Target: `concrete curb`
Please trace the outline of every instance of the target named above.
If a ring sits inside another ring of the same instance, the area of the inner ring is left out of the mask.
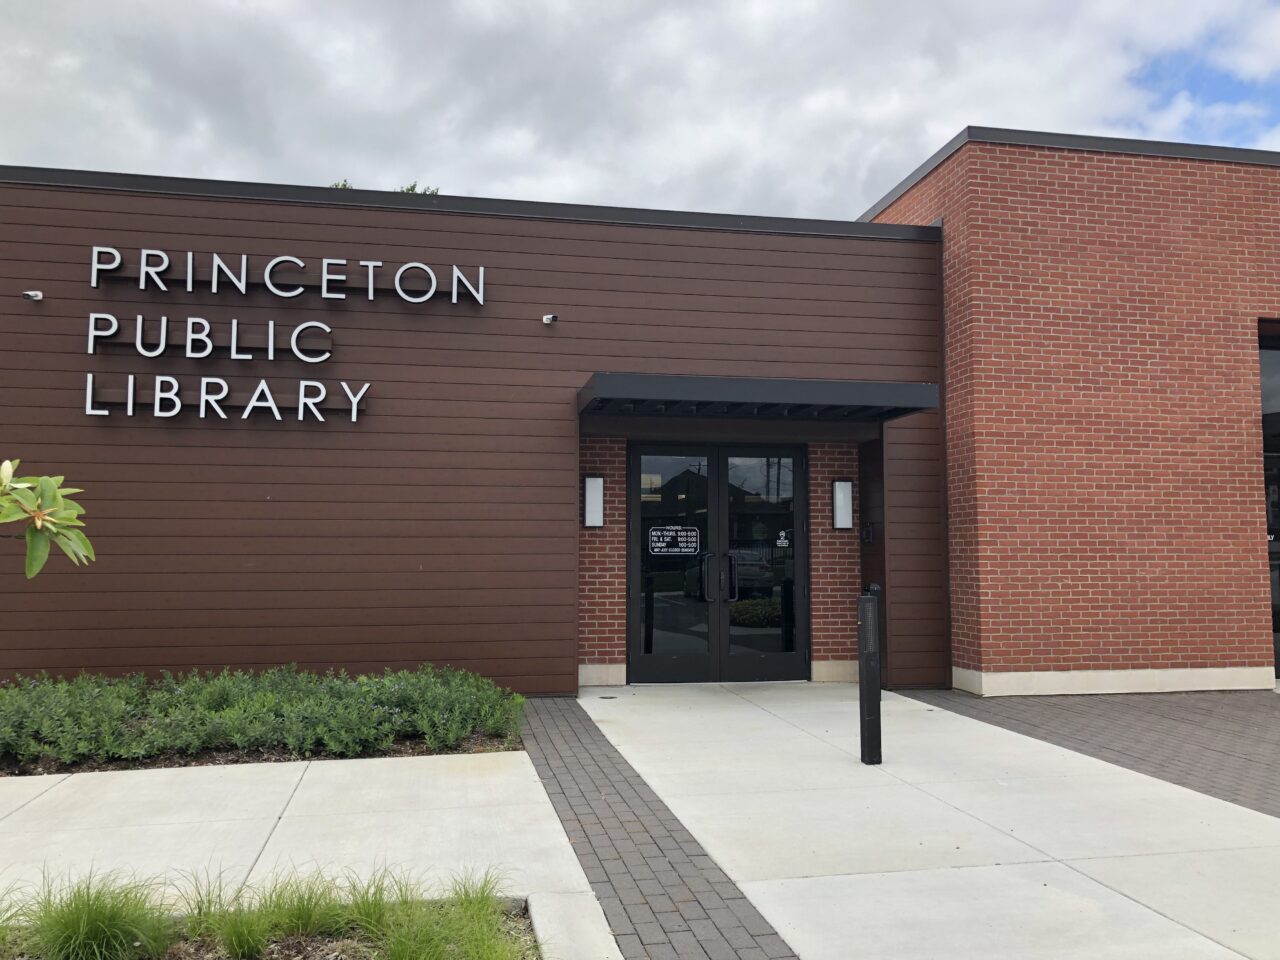
[[[615,939],[596,896],[592,893],[535,893],[528,896],[527,904],[535,935],[544,960],[623,960]]]

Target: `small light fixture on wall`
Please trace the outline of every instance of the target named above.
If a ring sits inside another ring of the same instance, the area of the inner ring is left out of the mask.
[[[853,494],[853,481],[845,479],[837,479],[832,482],[832,505],[833,529],[848,530],[853,529],[854,523]]]
[[[585,476],[583,482],[583,527],[602,527],[604,523],[604,478],[600,476]]]

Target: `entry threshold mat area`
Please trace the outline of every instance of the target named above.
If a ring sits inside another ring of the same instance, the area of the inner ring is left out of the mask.
[[[933,705],[1279,818],[1280,813],[1280,694],[1270,691],[1243,691],[991,697],[983,698],[959,690],[902,690],[901,694]]]
[[[797,960],[791,949],[596,726],[576,700],[563,698],[530,698],[525,705],[524,744],[607,917],[624,958],[658,960]]]

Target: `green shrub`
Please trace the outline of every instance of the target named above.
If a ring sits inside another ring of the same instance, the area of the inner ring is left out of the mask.
[[[350,758],[388,750],[397,740],[420,739],[436,751],[456,748],[465,738],[477,734],[511,739],[517,733],[524,699],[473,673],[428,667],[352,678],[343,673],[314,674],[290,666],[253,673],[238,671],[168,675],[150,684],[141,676],[118,678],[84,675],[69,679],[38,677],[0,683],[0,762],[14,763],[130,760],[170,753],[190,754],[225,749],[252,751],[285,750],[301,758],[320,754]]]
[[[162,957],[180,933],[152,884],[91,876],[60,888],[48,884],[19,915],[25,930],[28,950],[42,960],[151,960]]]
[[[782,611],[781,600],[776,598],[760,598],[736,601],[729,605],[730,624],[737,626],[750,627],[780,627],[782,623]]]

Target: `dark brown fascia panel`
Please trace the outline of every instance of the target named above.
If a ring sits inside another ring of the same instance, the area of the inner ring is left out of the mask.
[[[869,222],[965,144],[969,142],[1043,147],[1090,152],[1119,153],[1144,156],[1200,160],[1268,166],[1280,166],[1280,152],[1243,148],[1123,138],[1052,133],[977,126],[967,126],[860,216],[858,221]]]
[[[0,183],[35,186],[103,190],[241,200],[352,206],[592,223],[756,233],[806,235],[925,242],[940,242],[941,232],[938,228],[906,225],[872,224],[866,222],[738,215],[437,195],[411,194],[387,191],[230,181],[0,165]]]
[[[923,410],[936,409],[939,404],[939,385],[931,383],[716,377],[611,373],[595,373],[578,392],[578,409],[582,415],[621,416],[722,417],[742,419],[844,420],[858,422],[879,422]]]

